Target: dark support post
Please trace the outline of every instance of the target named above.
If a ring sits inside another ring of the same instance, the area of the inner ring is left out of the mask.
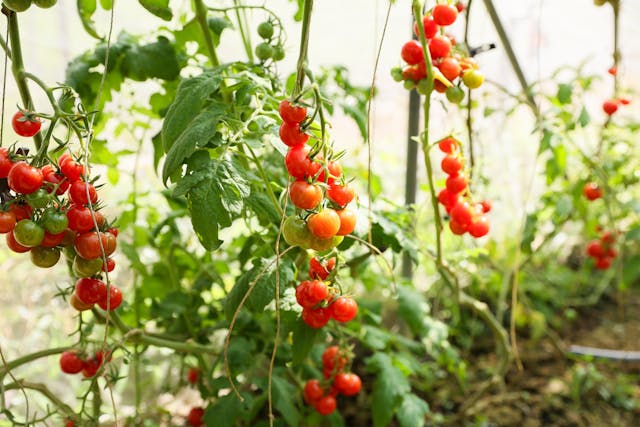
[[[415,89],[410,92],[409,103],[408,133],[407,142],[407,155],[405,185],[405,204],[409,206],[414,204],[416,200],[417,186],[417,175],[418,153],[419,144],[410,138],[418,135],[420,122],[420,95]],[[402,268],[402,276],[408,278],[412,278],[412,261],[410,256],[407,252],[403,253]]]

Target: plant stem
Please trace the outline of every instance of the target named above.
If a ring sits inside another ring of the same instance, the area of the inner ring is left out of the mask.
[[[8,372],[20,366],[35,360],[41,358],[63,353],[65,351],[70,349],[70,347],[57,347],[43,350],[26,355],[9,362],[0,368],[0,382]]]
[[[9,34],[9,39],[12,55],[12,72],[15,80],[23,103],[25,108],[30,111],[34,110],[33,102],[27,82],[22,53],[17,13],[9,10],[3,7],[3,13],[7,15]],[[36,149],[39,150],[42,143],[42,136],[38,132],[33,138]]]
[[[294,98],[302,91],[304,80],[309,38],[310,25],[310,21],[313,5],[313,0],[304,0],[304,8],[301,35],[301,39],[300,48],[297,65],[297,69],[296,82],[292,96]]]
[[[50,400],[56,407],[60,409],[68,416],[74,418],[75,414],[72,408],[66,404],[61,400],[45,385],[40,383],[35,383],[29,382],[22,380],[13,383],[7,384],[4,388],[5,390],[28,389],[40,392],[44,396]]]
[[[473,175],[475,163],[474,142],[473,138],[472,107],[473,100],[472,97],[472,90],[468,90],[466,110],[466,123],[468,144],[469,160],[469,186],[473,181]],[[466,15],[464,33],[464,42],[467,47],[469,47],[469,42],[468,40],[470,24],[470,17],[471,7],[473,3],[473,0],[469,0],[466,7]]]
[[[250,156],[256,166],[259,174],[264,182],[267,193],[273,204],[279,216],[282,216],[283,211],[273,190],[271,187],[270,182],[265,172],[261,162],[256,155],[249,145],[246,146],[250,154]]]
[[[621,55],[619,47],[619,31],[620,1],[618,0],[611,2],[613,10],[614,18],[614,38],[613,65],[617,71],[621,59]],[[613,77],[614,81],[614,98],[617,98],[619,90],[619,84],[618,73],[616,72]]]
[[[216,67],[220,65],[208,25],[207,20],[207,10],[202,0],[194,0],[196,16],[196,18],[201,28],[210,59],[213,66]]]
[[[240,15],[240,7],[239,0],[234,0],[234,9],[241,37],[249,62],[254,63],[254,58],[251,43],[250,34],[245,29],[246,18],[245,9],[243,12],[244,17]]]

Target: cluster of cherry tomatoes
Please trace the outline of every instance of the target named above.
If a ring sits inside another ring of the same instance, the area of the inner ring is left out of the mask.
[[[347,396],[352,396],[358,394],[361,389],[362,385],[361,379],[357,374],[345,371],[346,366],[349,361],[348,353],[337,346],[331,346],[326,349],[322,355],[323,371],[324,380],[311,379],[306,382],[303,393],[305,402],[314,407],[315,410],[322,415],[329,415],[336,409],[337,405],[336,396],[340,394]]]
[[[289,100],[283,100],[279,107],[279,114],[283,121],[280,127],[279,134],[284,144],[290,147],[285,157],[285,165],[289,174],[294,180],[289,187],[290,200],[300,213],[286,218],[283,230],[283,237],[288,244],[318,251],[328,250],[338,245],[344,237],[354,230],[356,223],[356,214],[346,206],[355,198],[355,192],[345,180],[341,166],[337,159],[332,159],[328,148],[320,143],[312,147],[307,144],[309,136],[305,131],[307,112],[306,106],[292,104]]]
[[[486,214],[492,209],[489,201],[484,201],[477,203],[471,201],[468,189],[468,180],[464,172],[464,160],[460,148],[459,142],[452,137],[446,137],[438,143],[440,150],[446,154],[441,163],[441,168],[448,176],[445,183],[446,187],[441,190],[438,195],[438,200],[445,208],[450,217],[449,227],[454,234],[462,235],[468,232],[471,236],[478,238],[486,235],[489,231],[490,226]]]
[[[117,287],[105,284],[101,279],[101,273],[113,271],[116,262],[109,257],[116,250],[118,230],[109,224],[98,206],[98,194],[93,184],[89,181],[84,166],[68,153],[62,154],[56,162],[38,156],[30,159],[23,150],[12,151],[0,146],[0,233],[5,234],[7,245],[13,252],[29,254],[34,265],[44,268],[52,267],[59,261],[62,249],[66,249],[67,255],[72,262],[74,273],[79,279],[70,301],[72,306],[79,310],[87,310],[97,303],[101,308],[113,310],[119,306],[122,300],[122,295]],[[40,131],[41,122],[18,111],[11,122],[17,134],[24,137],[32,137]]]
[[[478,69],[478,65],[474,59],[470,57],[466,51],[457,47],[455,38],[444,33],[444,29],[455,22],[460,11],[464,10],[464,6],[460,3],[455,4],[441,3],[434,6],[422,19],[424,30],[428,45],[428,51],[434,68],[434,89],[441,93],[445,93],[448,100],[453,103],[460,103],[464,97],[464,92],[460,85],[460,81],[471,90],[480,87],[484,81],[484,76]],[[416,40],[410,40],[404,44],[401,50],[401,56],[407,65],[403,68],[397,67],[391,70],[392,75],[396,81],[404,81],[405,88],[410,90],[416,88],[421,94],[427,94],[427,78],[428,69],[424,56],[421,43]],[[418,36],[418,24],[414,24],[414,33]]]
[[[109,352],[101,351],[96,351],[93,357],[87,358],[83,358],[81,354],[75,351],[69,350],[61,354],[59,362],[61,371],[68,374],[75,374],[82,373],[84,378],[90,378],[94,377],[103,365],[103,362],[109,361],[111,357]]]
[[[587,245],[586,252],[588,256],[592,257],[594,259],[596,269],[605,270],[611,266],[613,259],[617,256],[617,252],[614,247],[615,241],[615,236],[610,232],[606,231],[601,233],[600,238],[590,241]]]
[[[349,297],[339,295],[339,291],[332,285],[332,281],[335,276],[332,272],[335,268],[336,260],[334,256],[323,263],[314,257],[310,259],[309,280],[302,281],[296,288],[296,300],[302,308],[302,320],[309,326],[313,328],[321,328],[327,324],[331,318],[339,322],[344,323],[351,321],[356,316],[358,309],[357,301]]]

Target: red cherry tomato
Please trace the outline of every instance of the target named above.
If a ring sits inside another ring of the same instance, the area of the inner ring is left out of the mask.
[[[305,401],[309,404],[311,404],[319,399],[324,395],[324,391],[320,383],[317,379],[311,379],[306,382],[304,387],[304,391],[303,393]]]
[[[102,281],[98,288],[98,298],[97,303],[103,310],[107,310],[112,311],[117,309],[121,305],[123,298],[122,294],[119,288],[114,285],[109,285],[107,294],[107,285]]]
[[[424,59],[423,54],[422,47],[418,41],[414,40],[410,40],[404,44],[401,50],[401,57],[407,64],[411,65],[415,65],[419,63]]]
[[[458,14],[458,10],[455,6],[448,4],[438,4],[433,8],[432,13],[433,18],[436,24],[442,26],[447,26],[453,24],[456,20]]]
[[[92,184],[82,181],[78,180],[72,184],[69,188],[69,197],[71,202],[78,205],[88,205],[90,200],[92,204],[96,204],[98,200],[97,192],[95,188]]]
[[[199,427],[204,426],[204,421],[203,423],[202,419],[204,415],[204,409],[200,407],[195,407],[190,410],[190,411],[187,417],[187,421],[189,425],[195,427]]]
[[[450,40],[448,37],[440,35],[435,35],[429,42],[429,51],[433,59],[443,58],[449,56],[451,49],[452,45]]]
[[[438,30],[438,26],[430,15],[426,15],[428,16],[424,16],[422,20],[426,38],[429,39],[433,38],[437,34]],[[419,38],[419,31],[417,23],[414,23],[414,34]]]
[[[34,167],[23,161],[20,161],[11,168],[7,177],[9,187],[15,192],[21,194],[30,194],[39,189],[43,182],[43,177],[42,173],[39,169]]]
[[[323,307],[319,307],[317,308],[303,308],[302,313],[302,319],[308,326],[312,328],[317,329],[321,328],[327,324],[331,317],[330,313],[328,309]]]
[[[311,215],[307,221],[307,225],[310,232],[316,237],[320,239],[328,239],[336,235],[340,228],[340,218],[336,212],[332,209],[325,209],[317,213]]]
[[[337,298],[333,301],[329,307],[331,312],[331,316],[337,321],[342,323],[351,321],[356,315],[358,310],[358,306],[355,300],[349,297],[344,297],[342,296]]]
[[[355,197],[355,190],[347,184],[344,185],[330,184],[326,194],[329,199],[341,207],[343,207],[350,203]]]
[[[467,186],[468,181],[466,177],[462,173],[457,175],[449,175],[445,182],[447,188],[450,192],[455,193],[459,193],[463,191]]]
[[[311,184],[303,180],[299,180],[293,182],[290,186],[290,192],[289,192],[292,203],[298,208],[303,209],[314,209],[322,200],[322,191],[319,186]]]
[[[59,363],[62,372],[69,374],[76,374],[82,371],[84,367],[84,363],[77,353],[73,351],[66,351],[61,354]]]
[[[0,178],[7,178],[10,171],[14,164],[9,157],[8,149],[4,147],[0,147]]]
[[[442,170],[446,173],[450,175],[457,175],[461,170],[463,165],[461,159],[457,156],[450,154],[443,158],[441,165]]]
[[[15,113],[12,119],[12,126],[14,130],[19,136],[26,137],[31,137],[38,133],[41,127],[41,123],[39,119],[27,119],[21,111]]]
[[[482,215],[473,219],[468,228],[468,231],[470,235],[476,238],[482,237],[488,234],[490,228],[488,220],[486,216]]]
[[[596,183],[592,182],[587,182],[589,183],[586,183],[583,189],[583,193],[586,198],[591,201],[597,200],[603,196],[603,191]]]
[[[337,402],[334,396],[328,395],[329,396],[324,396],[316,401],[314,404],[314,407],[318,413],[324,416],[328,415],[334,412],[337,406]]]
[[[285,122],[283,122],[280,127],[279,133],[280,137],[284,144],[290,147],[298,146],[306,143],[309,139],[309,135],[304,132],[300,127],[299,123],[292,124]]]
[[[17,222],[16,217],[14,212],[10,211],[0,211],[0,234],[9,233],[14,229]]]
[[[97,302],[100,297],[100,290],[101,286],[106,286],[102,281],[98,279],[88,278],[81,278],[77,280],[74,293],[79,300],[85,304],[93,304]]]
[[[293,105],[289,100],[285,99],[280,102],[279,107],[279,112],[280,116],[285,122],[293,124],[300,123],[306,118],[307,113],[307,109],[302,106]]]
[[[360,377],[356,374],[352,373],[338,373],[335,378],[334,384],[337,390],[342,394],[346,396],[351,396],[355,395],[361,390],[362,384]]]
[[[452,82],[461,74],[462,69],[457,59],[450,57],[448,57],[443,59],[438,68],[447,79]]]
[[[614,114],[618,109],[618,103],[614,100],[608,100],[604,102],[602,106],[603,110],[606,114],[610,116]]]
[[[298,145],[300,146],[293,147],[288,151],[285,157],[285,165],[289,174],[296,179],[301,180],[307,178],[309,169],[311,164],[311,160],[309,157],[310,147],[303,145]]]
[[[340,227],[336,234],[336,235],[341,236],[345,236],[353,232],[355,228],[357,219],[355,214],[352,210],[348,209],[344,209],[336,211],[340,219]]]

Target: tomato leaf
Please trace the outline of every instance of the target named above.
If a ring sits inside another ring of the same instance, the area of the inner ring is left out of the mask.
[[[235,425],[237,420],[243,415],[244,411],[243,404],[234,393],[230,393],[216,400],[215,405],[210,405],[206,410],[203,419],[206,426],[225,427],[231,427]]]
[[[292,328],[293,332],[292,355],[292,360],[293,364],[300,365],[305,360],[312,348],[320,331],[319,329],[315,329],[308,326],[303,322],[301,318],[298,318],[295,322]]]
[[[275,267],[275,263],[271,264],[274,258],[263,258],[254,260],[254,266],[240,277],[233,288],[229,293],[225,301],[224,307],[226,318],[231,319],[240,302],[248,291],[252,283],[257,280],[256,284],[246,301],[244,307],[249,310],[256,312],[263,311],[266,305],[270,303],[275,297],[276,280]],[[282,258],[280,261],[280,272],[279,276],[280,284],[280,293],[283,293],[287,285],[294,280],[294,266],[291,260]]]
[[[223,31],[227,28],[233,28],[233,25],[229,19],[225,16],[214,17],[210,17],[207,22],[209,27],[212,32],[212,38],[213,42],[216,47],[220,44],[220,38]]]
[[[378,352],[368,359],[367,364],[370,370],[376,373],[377,377],[373,387],[372,402],[372,407],[374,426],[380,427],[389,425],[393,417],[405,394],[409,393],[410,387],[408,380],[400,369],[394,365],[390,356],[385,353]]]
[[[87,33],[95,38],[99,39],[103,38],[97,33],[92,17],[95,12],[97,8],[97,0],[77,0],[77,6],[79,15],[81,22]]]
[[[127,49],[123,59],[121,67],[122,73],[133,80],[142,81],[152,78],[157,78],[165,80],[173,80],[177,78],[180,72],[180,68],[174,47],[166,37],[159,36],[156,42],[144,45],[139,45],[133,42],[128,50]]]
[[[414,394],[405,394],[397,414],[398,421],[401,427],[420,427],[425,425],[425,416],[429,411],[429,405],[423,400]]]
[[[218,239],[219,228],[230,226],[234,217],[240,214],[244,204],[243,199],[249,196],[250,188],[246,179],[233,162],[225,159],[214,159],[204,167],[195,171],[190,171],[176,186],[173,193],[175,197],[187,195],[187,206],[191,214],[192,225],[202,245],[208,250],[213,250],[219,247],[222,241]]]
[[[429,314],[428,306],[422,295],[409,287],[403,286],[398,286],[398,314],[404,321],[415,335],[422,336],[427,332],[424,320]]]
[[[170,21],[173,17],[172,11],[169,7],[169,0],[139,0],[139,3],[147,10],[156,16],[166,21]]]
[[[293,385],[278,376],[274,375],[272,381],[273,403],[274,407],[281,413],[286,422],[290,426],[299,426],[300,415],[296,407],[293,403],[292,396],[296,395],[297,391]]]

